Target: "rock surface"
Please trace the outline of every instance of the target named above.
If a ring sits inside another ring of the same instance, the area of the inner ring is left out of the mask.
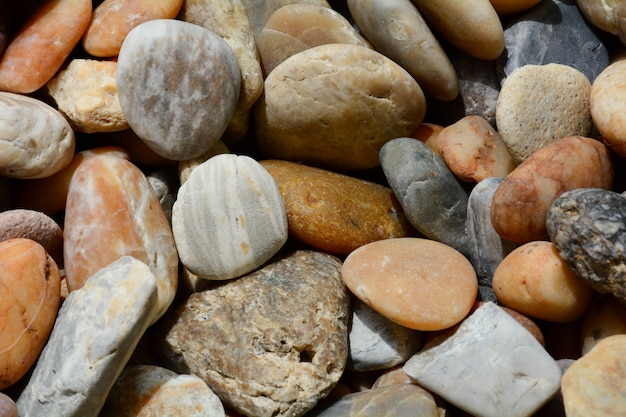
[[[59,224],[53,219],[45,214],[38,211],[26,209],[13,209],[0,212],[0,241],[16,238],[24,238],[33,240],[43,246],[46,251],[54,260],[57,265],[63,265],[63,232]]]
[[[595,80],[592,85],[590,95],[590,111],[593,122],[602,136],[602,141],[613,150],[619,157],[623,158],[626,154],[626,139],[625,119],[620,109],[620,105],[626,98],[626,83],[623,82],[623,76],[626,71],[626,61],[618,60],[604,69]]]
[[[594,26],[602,30],[610,33],[616,35],[623,44],[626,44],[626,27],[624,23],[626,16],[626,6],[623,2],[615,1],[589,0],[576,0],[576,4],[581,14]]]

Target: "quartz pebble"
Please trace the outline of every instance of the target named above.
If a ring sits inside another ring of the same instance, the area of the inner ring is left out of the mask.
[[[609,294],[604,294],[594,299],[582,320],[581,329],[581,354],[585,355],[595,347],[599,341],[607,337],[618,334],[626,334],[626,305],[622,304],[613,296]]]
[[[626,45],[626,26],[623,21],[626,17],[626,5],[619,1],[609,2],[601,0],[576,0],[576,5],[582,14],[591,24],[600,29],[617,36],[622,43]]]
[[[602,140],[620,157],[626,156],[626,120],[620,110],[620,104],[626,100],[626,83],[623,76],[626,72],[626,61],[620,60],[610,65],[603,70],[593,82],[590,93],[590,109],[593,122],[602,136]]]
[[[540,344],[545,347],[545,339],[543,335],[543,331],[541,329],[534,320],[523,314],[515,310],[502,305],[499,305],[500,308],[510,315],[530,333],[531,333]],[[489,301],[477,301],[474,306],[472,311],[479,307]]]
[[[3,241],[16,238],[24,238],[32,240],[43,246],[46,251],[54,260],[57,265],[63,265],[63,232],[59,224],[53,219],[45,214],[38,211],[25,209],[13,209],[0,212],[0,241]]]
[[[18,417],[18,411],[17,406],[11,397],[7,396],[7,395],[0,392],[0,417]]]

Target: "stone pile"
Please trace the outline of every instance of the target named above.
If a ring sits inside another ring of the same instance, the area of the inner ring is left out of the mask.
[[[231,0],[31,0],[0,7],[0,417],[179,416],[453,416],[608,416],[625,414],[626,264],[626,184],[623,179],[626,151],[626,33],[621,24],[626,8],[603,1],[547,0]]]

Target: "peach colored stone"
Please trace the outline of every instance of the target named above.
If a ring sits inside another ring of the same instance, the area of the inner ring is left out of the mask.
[[[142,0],[105,0],[94,9],[91,19],[82,39],[84,49],[90,54],[97,57],[112,57],[118,54],[122,43],[128,32],[139,24],[149,20],[160,19],[172,19],[176,17],[183,4],[183,0],[162,0],[158,1]]]
[[[38,8],[31,17],[18,31],[8,45],[4,53],[0,58],[0,90],[18,93],[31,93],[42,87],[55,75],[78,42],[86,29],[92,12],[92,0],[45,0]]]
[[[590,100],[590,109],[593,122],[602,136],[603,142],[613,150],[619,157],[626,157],[626,118],[623,111],[623,104],[626,99],[626,60],[618,60],[607,67],[598,75],[591,85]]]
[[[445,127],[437,124],[430,123],[421,123],[418,127],[410,136],[423,142],[434,152],[441,157],[439,142],[439,135]]]
[[[581,352],[583,355],[587,353],[601,340],[607,337],[617,334],[626,334],[626,307],[610,294],[605,294],[594,299],[582,320],[581,331]]]
[[[471,264],[462,254],[451,247],[436,241],[419,238],[399,238],[378,241],[362,246],[348,255],[344,262],[342,270],[343,280],[353,294],[384,316],[401,325],[418,330],[432,331],[445,329],[458,323],[468,314],[475,302],[478,287],[476,274]]]
[[[35,362],[46,342],[54,324],[60,301],[60,278],[59,271],[54,261],[40,244],[30,239],[18,238],[0,242],[0,314],[0,390],[10,386],[22,378]]]

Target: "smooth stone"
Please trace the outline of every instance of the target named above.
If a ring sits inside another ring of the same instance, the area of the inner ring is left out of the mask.
[[[171,225],[173,203],[176,201],[178,190],[180,186],[179,177],[177,170],[164,168],[149,173],[146,177],[155,193],[163,210],[166,217]]]
[[[626,156],[626,119],[620,110],[620,103],[626,99],[626,82],[622,81],[626,72],[626,61],[622,60],[618,60],[605,68],[594,81],[591,88],[590,97],[590,109],[591,115],[594,125],[602,136],[601,140],[615,152],[620,157]]]
[[[441,157],[438,141],[439,135],[445,127],[441,125],[433,123],[423,122],[418,127],[410,136],[411,137],[419,140],[426,144],[434,153]]]
[[[224,407],[215,393],[198,376],[187,374],[178,374],[168,369],[153,365],[136,365],[127,367],[122,373],[113,386],[99,417],[173,417],[177,416],[194,417],[225,417]]]
[[[569,322],[581,318],[585,313],[595,293],[592,288],[581,279],[574,272],[560,256],[558,250],[551,242],[543,241],[535,241],[520,246],[507,255],[494,272],[492,287],[502,304],[528,316],[543,320],[555,322]]]
[[[533,415],[533,417],[567,417],[565,411],[562,393],[560,389],[556,395],[551,398],[542,408]],[[563,375],[575,361],[574,359],[558,359],[557,362],[561,370],[561,372]]]
[[[595,348],[572,364],[563,376],[561,387],[565,412],[568,417],[581,417],[619,415],[626,409],[626,392],[624,384],[624,375],[626,371],[623,359],[626,354],[626,335],[614,335],[600,341]]]
[[[92,10],[92,0],[58,0],[52,1],[39,2],[36,9],[11,38],[4,52],[0,57],[0,90],[25,94],[32,93],[44,86],[55,74],[61,67],[74,48],[79,42],[89,23]]]
[[[156,153],[131,129],[122,130],[122,131],[103,133],[98,133],[90,135],[93,139],[94,147],[104,147],[113,146],[123,148],[128,154],[128,159],[134,164],[148,169],[155,168],[171,168],[179,166],[179,161],[166,158]]]
[[[515,310],[499,304],[500,309],[501,308],[510,315],[530,333],[531,333],[540,344],[545,347],[545,339],[543,335],[543,332],[536,322],[532,319],[525,315]],[[487,301],[477,301],[475,304],[474,309],[484,304]]]
[[[276,182],[286,207],[289,235],[313,247],[326,252],[345,255],[364,244],[383,239],[405,237],[415,234],[392,190],[380,184],[333,172],[288,161],[270,160],[261,160],[261,164],[272,176]]]
[[[363,34],[378,50],[405,68],[415,79],[426,94],[443,101],[453,100],[457,96],[459,89],[457,75],[455,69],[437,39],[433,34],[425,20],[410,0],[348,0],[347,4],[352,17]]]
[[[574,0],[544,0],[524,13],[517,15],[512,19],[508,21],[504,28],[505,53],[499,61],[499,71],[503,81],[517,69],[527,65],[535,65],[558,64],[569,66],[581,72],[591,83],[609,63],[609,56],[607,48],[582,15]],[[542,86],[536,85],[532,91],[544,91]]]
[[[626,306],[609,294],[604,294],[595,298],[584,315],[581,326],[581,354],[585,355],[595,347],[599,341],[607,337],[618,334],[626,334]]]
[[[330,4],[325,0],[242,0],[245,9],[252,27],[255,38],[257,38],[273,13],[280,8],[286,5],[297,3],[300,4],[311,4],[331,8]]]
[[[123,256],[93,275],[82,288],[69,294],[61,307],[49,340],[43,350],[31,378],[16,402],[21,416],[98,416],[109,392],[115,381],[122,371],[138,342],[156,313],[157,307],[157,284],[154,276],[145,264],[129,256]]]
[[[158,2],[147,0],[104,0],[94,8],[89,24],[82,38],[82,46],[88,54],[97,57],[114,57],[118,55],[122,44],[125,38],[132,29],[145,21],[157,19],[174,19],[178,15],[184,0],[162,0]]]
[[[63,232],[59,224],[49,216],[39,211],[26,209],[19,209],[15,208],[0,212],[0,241],[3,241],[16,238],[25,238],[35,241],[44,247],[46,251],[54,260],[57,265],[63,265]]]
[[[274,69],[266,78],[264,93],[255,107],[257,142],[261,152],[266,158],[290,160],[343,172],[371,169],[379,165],[378,154],[381,147],[387,142],[395,138],[409,135],[417,128],[425,113],[425,98],[420,87],[410,74],[400,66],[380,53],[368,48],[347,44],[328,44],[311,48],[290,57]]]
[[[167,367],[177,372],[190,372],[202,378],[227,406],[240,414],[259,417],[302,416],[331,391],[345,370],[349,350],[348,344],[349,295],[341,279],[341,263],[337,258],[320,252],[296,251],[286,255],[255,272],[214,289],[193,294],[175,311],[170,320],[161,327],[164,336],[158,336],[156,348],[162,356]]]
[[[198,25],[173,19],[158,19],[142,23],[131,30],[125,38],[119,53],[116,79],[120,104],[131,129],[155,152],[169,159],[182,160],[194,158],[205,152],[218,141],[226,129],[234,113],[240,92],[241,78],[239,66],[235,55],[231,48],[219,35]]]
[[[60,301],[60,277],[59,270],[53,259],[47,254],[43,246],[33,240],[22,238],[16,238],[0,242],[0,297],[2,301],[0,311],[0,389],[6,388],[14,384],[24,376],[35,363],[46,342],[54,324]]]
[[[626,304],[626,284],[623,271],[624,255],[622,248],[626,246],[626,198],[615,192],[609,190],[589,188],[579,188],[564,193],[554,201],[547,214],[547,228],[550,239],[559,251],[560,255],[575,272],[580,277],[599,293],[611,293],[621,302]]]
[[[68,120],[75,131],[87,133],[116,131],[128,129],[128,123],[122,111],[117,94],[116,77],[117,62],[113,61],[100,61],[92,59],[72,59],[67,66],[46,84],[47,93],[54,99],[58,109]]]
[[[468,195],[441,158],[421,141],[406,137],[391,140],[380,149],[380,162],[385,176],[398,199],[410,223],[427,237],[449,245],[464,254],[468,254],[468,237],[466,231],[467,205]]]
[[[17,406],[12,398],[5,394],[0,392],[0,417],[19,417],[18,412]]]
[[[108,153],[104,153],[85,159],[77,168],[70,181],[64,220],[64,266],[69,290],[74,291],[82,287],[88,278],[107,265],[125,255],[132,256],[149,266],[157,281],[158,295],[158,306],[154,321],[161,317],[172,302],[176,293],[178,277],[178,258],[174,238],[167,218],[149,182],[140,169],[128,161]]]
[[[346,285],[355,296],[383,316],[401,325],[415,330],[432,331],[445,329],[458,323],[465,318],[475,302],[477,291],[477,278],[472,265],[461,253],[449,246],[433,240],[418,238],[397,238],[383,240],[367,244],[355,250],[346,257],[342,269],[342,277]]]
[[[626,5],[620,1],[590,0],[576,0],[576,5],[581,13],[593,26],[611,34],[616,35],[622,44],[626,44]]]
[[[598,140],[577,136],[572,136],[559,139],[537,151],[506,177],[494,193],[491,209],[491,220],[494,228],[500,236],[507,240],[520,244],[536,240],[548,240],[548,233],[546,227],[546,215],[552,203],[564,192],[578,188],[593,187],[607,189],[611,189],[614,181],[614,173],[612,159],[609,149]]]
[[[241,276],[252,271],[262,265],[278,252],[287,240],[288,232],[286,208],[278,187],[272,176],[256,160],[244,155],[220,154],[211,158],[194,169],[187,180],[180,188],[172,210],[172,230],[182,264],[193,273],[204,279],[225,280]]]
[[[530,9],[534,6],[538,4],[541,0],[490,0],[490,2],[498,14],[499,16],[503,17],[512,15],[526,11]]]
[[[403,363],[419,350],[423,342],[423,337],[421,333],[400,325],[386,318],[358,299],[352,302],[352,317],[349,338],[350,354],[347,368],[358,371],[368,371],[388,369]]]
[[[546,145],[566,136],[589,136],[592,125],[589,96],[591,89],[591,84],[584,74],[572,67],[560,64],[548,64],[546,65],[526,65],[517,69],[507,77],[501,88],[496,109],[496,120],[497,128],[503,139],[511,156],[519,164]]]
[[[0,91],[0,175],[11,178],[27,179],[44,178],[52,175],[59,171],[69,164],[74,154],[75,148],[75,135],[70,125],[61,113],[49,105],[40,100],[23,95]]]
[[[488,60],[493,60],[499,57],[504,49],[504,34],[502,25],[496,12],[488,0],[478,0],[471,2],[460,2],[456,0],[446,0],[435,2],[428,0],[412,0],[435,33],[466,53],[479,59]]]
[[[485,303],[462,323],[454,333],[439,343],[417,353],[404,365],[403,370],[420,385],[467,412],[484,417],[528,417],[539,409],[558,391],[561,378],[561,370],[556,362],[531,334],[510,315],[493,303]]]
[[[403,371],[402,366],[398,366],[387,370],[377,377],[371,388],[382,388],[390,385],[401,384],[411,384],[415,382]]]

